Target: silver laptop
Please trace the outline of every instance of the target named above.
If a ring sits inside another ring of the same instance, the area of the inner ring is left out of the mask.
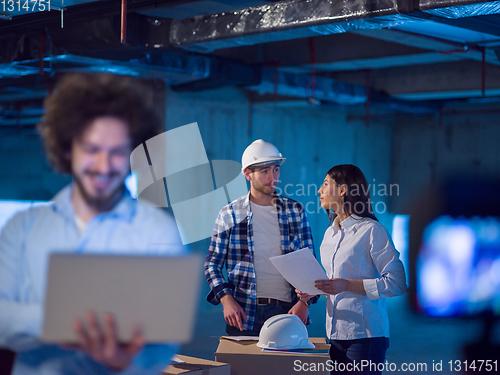
[[[46,295],[42,342],[75,342],[77,337],[73,330],[73,321],[77,318],[84,319],[87,311],[94,310],[101,317],[106,311],[115,314],[119,341],[124,342],[129,341],[135,328],[139,326],[142,330],[146,342],[152,343],[171,342],[185,343],[191,340],[199,297],[203,261],[202,257],[193,255],[167,257],[161,256],[101,255],[54,253],[50,257]]]

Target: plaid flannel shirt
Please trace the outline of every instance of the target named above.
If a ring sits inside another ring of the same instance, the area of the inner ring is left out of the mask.
[[[256,309],[256,285],[254,263],[254,247],[252,217],[249,201],[249,193],[239,198],[222,208],[216,220],[209,250],[205,263],[205,275],[211,290],[206,300],[215,305],[219,304],[221,297],[230,293],[242,307],[246,314],[248,321],[243,323],[243,329],[248,330],[253,329]],[[278,216],[278,221],[281,237],[281,251],[285,254],[307,247],[314,251],[313,241],[310,227],[305,213],[302,204],[294,200],[275,194]],[[292,302],[296,303],[298,298],[293,288],[290,284],[290,290]],[[222,271],[225,263],[228,279],[226,283]],[[315,297],[311,302],[315,303],[319,297]]]

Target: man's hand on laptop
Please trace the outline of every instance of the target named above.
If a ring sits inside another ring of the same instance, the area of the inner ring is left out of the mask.
[[[126,344],[120,344],[117,339],[116,324],[115,320],[112,314],[106,313],[104,316],[104,323],[102,327],[97,316],[93,311],[88,311],[85,323],[78,319],[74,321],[74,329],[79,339],[78,345],[75,347],[85,352],[94,360],[104,365],[112,370],[119,371],[125,369],[131,362],[134,356],[141,350],[144,345],[144,340],[140,331],[136,329],[130,342]]]

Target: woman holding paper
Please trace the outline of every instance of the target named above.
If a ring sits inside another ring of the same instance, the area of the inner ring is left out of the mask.
[[[321,206],[327,210],[331,224],[326,231],[321,247],[321,261],[330,280],[316,280],[316,287],[327,295],[327,312],[326,327],[331,346],[330,353],[331,359],[339,364],[331,374],[346,372],[350,374],[381,374],[389,339],[389,325],[385,298],[401,295],[406,291],[406,278],[403,265],[388,233],[373,214],[371,205],[369,187],[363,174],[359,168],[353,165],[338,165],[329,170],[319,191]],[[306,301],[313,296],[297,291],[302,301]]]

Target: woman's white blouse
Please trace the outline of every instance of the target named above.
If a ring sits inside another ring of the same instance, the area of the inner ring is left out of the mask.
[[[389,235],[383,226],[375,220],[352,215],[339,225],[338,217],[326,231],[321,247],[321,261],[329,278],[338,278],[363,280],[366,295],[352,292],[343,292],[336,295],[327,296],[327,305],[326,328],[327,336],[336,340],[350,340],[371,337],[389,337],[389,325],[385,298],[401,295],[406,291],[406,278],[403,265]]]

